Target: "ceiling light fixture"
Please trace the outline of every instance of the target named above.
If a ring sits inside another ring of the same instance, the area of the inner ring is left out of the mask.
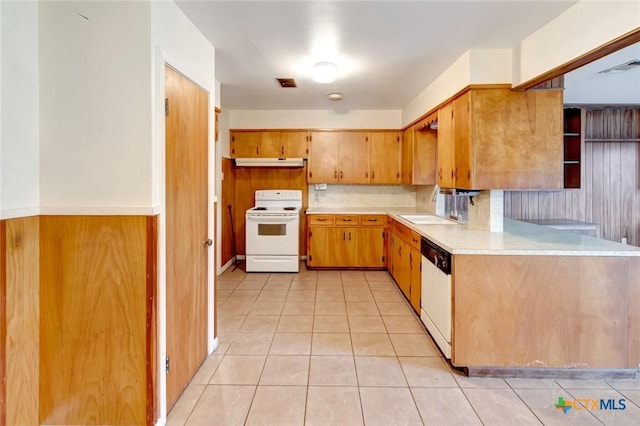
[[[329,100],[334,101],[338,101],[342,100],[343,96],[341,93],[329,93],[328,96]]]
[[[328,62],[319,62],[314,65],[312,72],[312,77],[315,82],[322,83],[328,83],[332,82],[336,79],[337,75],[337,67],[335,64]]]

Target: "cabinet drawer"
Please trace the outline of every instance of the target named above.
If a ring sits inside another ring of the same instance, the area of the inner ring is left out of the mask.
[[[360,218],[360,225],[365,226],[384,226],[386,222],[386,216],[384,215],[361,215]]]
[[[393,232],[402,240],[408,244],[412,244],[412,233],[411,229],[396,221],[394,221],[393,224]]]
[[[308,222],[309,226],[333,226],[334,224],[334,216],[330,215],[309,215],[308,218]]]
[[[356,215],[336,215],[335,218],[335,225],[338,226],[358,226],[359,224],[359,217]]]

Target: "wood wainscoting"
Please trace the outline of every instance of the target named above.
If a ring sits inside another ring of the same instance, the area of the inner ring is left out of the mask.
[[[607,108],[586,110],[586,123],[584,169],[584,179],[580,189],[571,189],[560,191],[505,191],[504,216],[516,219],[567,219],[590,222],[599,224],[602,238],[618,242],[624,237],[630,245],[640,246],[640,108]]]
[[[39,244],[40,240],[38,216],[4,221],[4,262],[5,285],[5,315],[6,327],[2,342],[5,348],[6,406],[6,425],[40,425],[38,416],[39,370],[39,328],[40,322],[39,299]]]
[[[156,310],[157,218],[140,216],[36,216],[0,221],[0,420],[1,425],[79,424],[130,425],[154,424],[158,416],[156,406]]]
[[[155,260],[148,256],[149,251],[155,252],[156,235],[147,235],[155,230],[155,217],[133,216],[41,216],[40,222],[40,422],[47,424],[105,424],[109,425],[150,424],[155,420],[147,401],[155,397],[149,393],[148,383],[152,380],[147,365],[156,365],[155,361],[147,359],[153,344],[153,325],[147,323],[153,312],[155,282],[150,282],[155,276]]]

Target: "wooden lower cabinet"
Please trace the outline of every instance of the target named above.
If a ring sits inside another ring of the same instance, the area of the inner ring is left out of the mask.
[[[380,219],[375,221],[380,226],[372,226],[369,221],[374,215],[316,215],[309,218],[307,254],[307,266],[312,268],[316,267],[321,268],[355,267],[384,269],[384,221]]]
[[[401,291],[417,313],[420,313],[421,305],[421,265],[420,236],[403,225],[394,221],[392,225],[389,247],[389,258],[391,265],[389,270]]]

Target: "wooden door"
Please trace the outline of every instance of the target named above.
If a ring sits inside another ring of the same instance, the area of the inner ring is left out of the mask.
[[[308,158],[308,136],[306,131],[284,131],[280,133],[281,143],[284,149],[284,153],[283,157],[292,158]]]
[[[281,141],[281,133],[278,131],[271,131],[269,132],[261,132],[260,150],[259,148],[260,155],[258,156],[265,158],[277,158],[284,157],[284,146]]]
[[[414,127],[412,126],[402,131],[402,142],[401,165],[401,184],[413,184],[413,161],[414,131]]]
[[[401,168],[401,153],[400,132],[370,132],[370,184],[401,184],[400,176]]]
[[[309,171],[308,180],[309,183],[338,183],[338,164],[339,142],[340,133],[336,132],[312,132],[309,144],[309,162],[308,167]]]
[[[346,235],[345,228],[340,227],[311,227],[308,243],[310,259],[307,260],[310,267],[323,267],[328,266],[332,267],[347,266],[346,262],[347,258],[345,247]]]
[[[167,351],[170,367],[167,376],[167,408],[171,408],[206,357],[207,348],[207,248],[202,241],[207,239],[208,149],[208,93],[169,67],[165,65],[165,89],[168,106],[165,131],[166,143],[166,328]]]
[[[233,132],[231,136],[231,156],[234,158],[253,158],[260,157],[261,132]]]
[[[437,147],[437,165],[438,175],[437,179],[439,186],[447,188],[455,188],[454,175],[454,143],[453,120],[453,103],[449,103],[438,110],[438,124]]]
[[[471,145],[472,143],[470,102],[471,104],[471,92],[468,92],[463,95],[454,101],[453,112],[453,128],[455,144],[454,145],[454,153],[455,169],[454,173],[456,188],[462,188],[473,189],[473,183],[471,177]]]
[[[339,158],[339,167],[340,171],[339,175],[340,183],[349,184],[367,184],[370,182],[369,175],[369,170],[370,154],[368,133],[364,132],[343,132],[340,137]]]
[[[373,267],[380,268],[384,267],[384,228],[380,227],[362,227],[357,229],[357,260],[355,266],[366,267]]]

